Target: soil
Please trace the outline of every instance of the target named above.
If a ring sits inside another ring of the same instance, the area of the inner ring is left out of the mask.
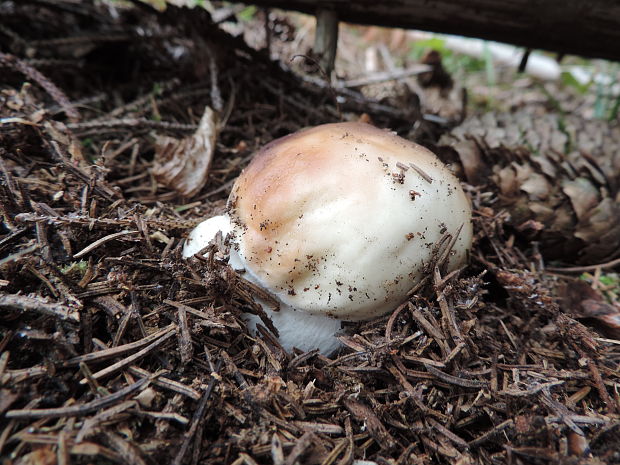
[[[161,12],[142,2],[0,1],[0,203],[2,218],[0,245],[0,455],[3,464],[314,464],[620,464],[620,339],[615,255],[600,263],[564,256],[550,271],[538,243],[513,224],[493,182],[463,183],[474,207],[475,242],[468,267],[445,276],[433,268],[402,306],[379,320],[344,327],[341,350],[329,358],[315,351],[286,353],[269,330],[268,319],[256,335],[247,330],[242,313],[260,313],[259,294],[225,264],[226,241],[213,244],[204,258],[181,259],[183,240],[198,221],[223,211],[233,183],[259,146],[304,127],[343,120],[366,120],[431,147],[466,119],[465,94],[441,71],[441,83],[426,77],[420,86],[392,85],[390,97],[327,84],[309,50],[292,39],[304,26],[283,15],[269,16],[271,54],[261,48],[262,12],[251,22],[238,21],[250,44],[220,27],[204,9],[169,6]],[[214,110],[217,135],[208,177],[195,194],[183,195],[173,181],[163,182],[153,174],[161,159],[161,141],[190,145],[207,106]],[[524,108],[539,85],[534,85],[510,94]],[[228,21],[239,9],[224,5],[217,11]],[[358,35],[353,28],[343,41],[351,44]]]

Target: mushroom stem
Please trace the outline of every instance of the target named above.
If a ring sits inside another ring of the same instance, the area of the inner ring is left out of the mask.
[[[341,329],[341,321],[327,316],[310,314],[296,310],[287,304],[280,303],[280,309],[277,313],[267,306],[261,303],[264,310],[280,333],[278,340],[284,349],[289,352],[295,347],[305,352],[318,348],[323,355],[328,355],[334,352],[341,345],[335,334]],[[256,333],[256,324],[261,322],[259,316],[248,314],[244,316],[250,330]]]
[[[285,350],[290,351],[295,347],[304,351],[308,351],[318,348],[322,354],[328,355],[336,350],[340,344],[335,335],[341,328],[341,321],[327,316],[311,314],[295,310],[294,308],[278,299],[280,306],[279,311],[274,311],[264,300],[256,299],[280,333],[279,342]],[[234,230],[229,215],[220,215],[208,219],[199,224],[190,234],[183,249],[183,257],[188,258],[201,251],[221,231],[224,236]],[[229,264],[235,271],[241,271],[245,268],[242,259],[233,247],[230,252]],[[260,317],[247,313],[244,318],[252,332],[256,334],[256,326],[260,321]],[[247,270],[242,277],[263,288],[263,286],[252,273]]]

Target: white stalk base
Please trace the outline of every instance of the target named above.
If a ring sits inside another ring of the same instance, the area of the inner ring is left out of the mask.
[[[319,348],[320,354],[329,355],[338,349],[341,344],[335,335],[341,328],[341,321],[326,316],[310,314],[296,310],[284,303],[280,303],[280,309],[277,313],[263,304],[264,311],[271,319],[274,325],[279,331],[279,342],[288,353],[295,347],[305,352]],[[256,323],[264,325],[258,316],[246,314],[244,318],[250,330],[256,333]]]

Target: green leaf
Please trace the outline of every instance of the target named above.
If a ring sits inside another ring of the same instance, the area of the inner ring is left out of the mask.
[[[237,18],[242,21],[245,22],[252,20],[257,10],[256,6],[251,5],[245,8],[238,13],[237,14]]]

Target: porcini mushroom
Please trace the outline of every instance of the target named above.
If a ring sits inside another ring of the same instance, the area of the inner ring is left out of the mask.
[[[303,350],[319,349],[327,355],[339,345],[335,335],[342,321],[363,321],[388,313],[406,300],[408,291],[422,279],[425,267],[435,258],[436,246],[442,238],[453,237],[452,248],[446,265],[450,271],[464,264],[472,241],[471,206],[458,181],[444,164],[430,151],[393,133],[366,124],[350,122],[320,125],[275,140],[257,152],[252,161],[235,182],[227,206],[227,214],[209,219],[197,226],[186,242],[184,256],[191,256],[205,247],[218,231],[231,235],[230,265],[237,270],[245,269],[245,277],[270,293],[281,303],[279,312],[263,305],[280,334],[279,339],[285,350],[297,347]],[[255,324],[256,317],[249,316],[250,325]]]

